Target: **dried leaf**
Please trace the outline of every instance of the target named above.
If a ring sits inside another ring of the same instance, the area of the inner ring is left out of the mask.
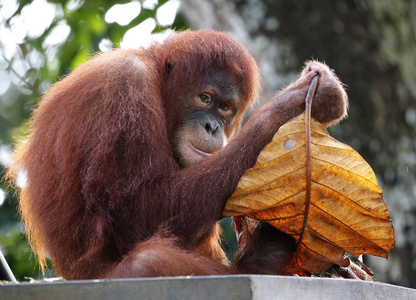
[[[280,230],[294,237],[299,245],[291,263],[293,269],[301,269],[310,272],[319,272],[335,264],[348,267],[349,261],[344,257],[345,251],[357,257],[362,254],[369,254],[386,257],[394,245],[394,232],[387,207],[384,201],[374,173],[371,168],[361,156],[349,146],[339,142],[330,136],[322,124],[315,120],[311,119],[311,154],[310,158],[311,170],[310,190],[308,192],[306,144],[305,137],[305,114],[301,114],[282,126],[270,144],[262,151],[254,168],[247,171],[241,179],[235,192],[228,201],[223,213],[223,217],[246,215],[254,219],[266,221]]]

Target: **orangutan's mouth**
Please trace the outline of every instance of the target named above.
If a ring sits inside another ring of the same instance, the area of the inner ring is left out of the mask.
[[[204,158],[209,156],[213,154],[204,151],[197,148],[190,142],[188,142],[192,150],[198,155]]]

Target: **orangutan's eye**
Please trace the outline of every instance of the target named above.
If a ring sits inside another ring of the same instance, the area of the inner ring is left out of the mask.
[[[205,104],[210,104],[212,101],[212,99],[210,95],[204,93],[204,94],[199,95],[199,99]]]
[[[224,103],[223,103],[219,105],[219,107],[222,111],[226,111],[230,110],[230,106],[228,104]]]

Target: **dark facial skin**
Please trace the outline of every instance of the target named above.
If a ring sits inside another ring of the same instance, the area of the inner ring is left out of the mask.
[[[197,88],[184,92],[180,100],[182,113],[182,121],[175,130],[174,136],[172,142],[175,155],[181,167],[185,167],[198,161],[208,156],[224,147],[227,143],[228,139],[226,132],[228,127],[237,113],[241,99],[241,92],[235,80],[221,71],[215,70],[206,76],[206,77]]]

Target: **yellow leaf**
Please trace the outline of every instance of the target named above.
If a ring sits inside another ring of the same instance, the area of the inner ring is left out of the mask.
[[[308,162],[305,139],[305,115],[301,114],[281,127],[271,143],[262,151],[254,168],[247,171],[240,181],[234,194],[228,201],[223,213],[224,217],[243,215],[259,220],[266,221],[280,230],[294,237],[299,245],[291,264],[309,272],[318,272],[335,264],[347,266],[349,261],[344,257],[345,251],[353,255],[369,254],[386,257],[394,245],[394,232],[387,207],[383,200],[382,191],[379,187],[374,172],[364,159],[352,148],[330,137],[324,126],[315,120],[311,119],[311,153],[310,157],[311,175],[309,197],[308,192],[307,168]]]

